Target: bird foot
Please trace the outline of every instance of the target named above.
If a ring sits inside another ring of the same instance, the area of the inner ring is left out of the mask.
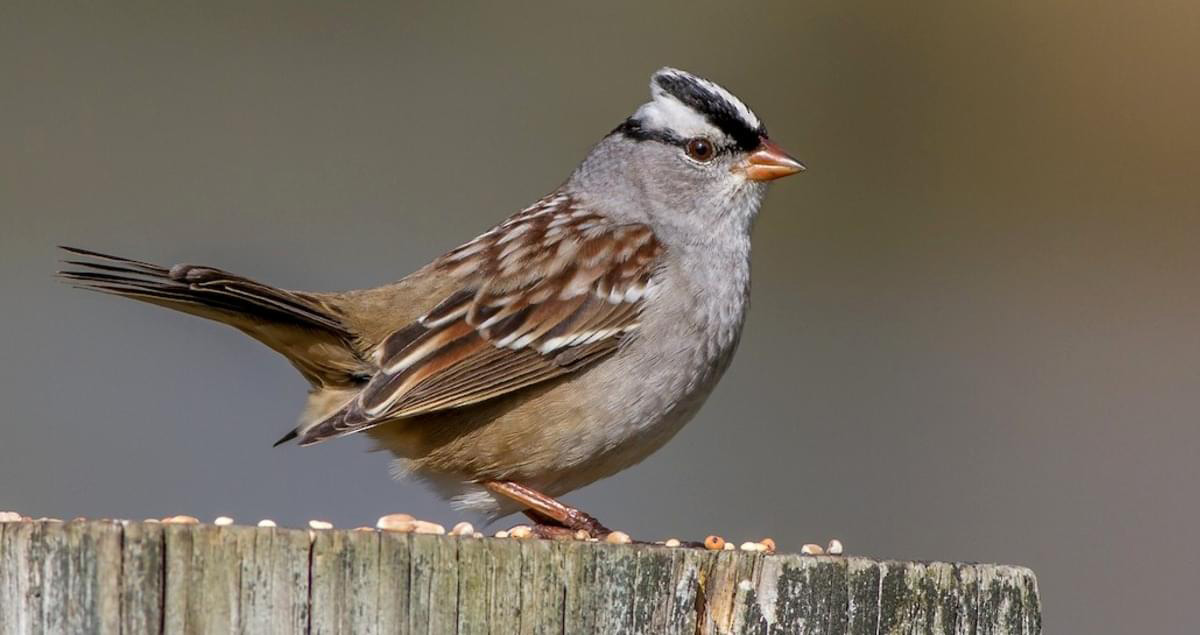
[[[579,540],[592,538],[600,540],[608,536],[612,532],[593,517],[576,509],[570,508],[571,513],[566,516],[562,522],[533,510],[527,510],[523,513],[535,523],[533,530],[535,535],[542,538]]]
[[[525,514],[540,526],[555,527],[567,530],[574,536],[575,532],[583,531],[591,538],[602,539],[613,532],[592,516],[582,511],[568,506],[535,490],[510,481],[492,481],[483,484],[491,491],[511,499],[523,505]]]
[[[591,536],[580,536],[577,531],[555,524],[535,523],[532,528],[532,532],[533,536],[541,539],[566,541],[579,539],[581,537],[586,538]]]
[[[591,515],[574,508],[568,508],[566,520],[562,524],[562,525],[577,532],[584,531],[588,533],[589,537],[596,538],[602,538],[613,532]]]

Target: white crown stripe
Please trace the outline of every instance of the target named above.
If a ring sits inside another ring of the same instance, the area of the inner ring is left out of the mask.
[[[710,81],[677,69],[665,68],[655,73],[650,82],[652,100],[639,108],[632,117],[648,129],[668,131],[679,137],[706,136],[716,139],[729,139],[727,135],[711,123],[706,115],[693,109],[667,90],[661,80],[669,79],[693,84],[716,99],[725,102],[731,111],[736,114],[750,130],[761,129],[761,122],[745,103],[724,88]]]
[[[727,90],[714,82],[678,69],[670,68],[664,68],[657,72],[654,77],[656,79],[661,76],[669,76],[681,78],[699,84],[733,106],[739,115],[753,130],[761,127],[761,121],[749,108],[746,104]],[[656,83],[652,81],[652,86]]]

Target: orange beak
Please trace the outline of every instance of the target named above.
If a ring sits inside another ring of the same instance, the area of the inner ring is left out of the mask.
[[[755,181],[770,181],[806,170],[804,165],[790,156],[781,148],[767,138],[763,137],[758,148],[747,157],[741,168],[748,179]]]

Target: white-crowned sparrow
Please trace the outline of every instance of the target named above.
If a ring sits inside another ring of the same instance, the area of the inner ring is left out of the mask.
[[[422,477],[458,506],[495,517],[521,509],[548,525],[605,533],[593,518],[550,499],[636,464],[665,443],[694,415],[730,362],[740,336],[749,297],[751,228],[769,181],[805,169],[768,139],[764,126],[744,103],[713,82],[667,67],[652,75],[650,101],[599,142],[560,188],[490,230],[395,283],[372,289],[333,293],[285,291],[210,267],[187,265],[163,266],[66,247],[79,257],[59,276],[81,287],[142,300],[223,322],[239,329],[287,357],[312,385],[301,423],[279,442],[297,438],[303,446],[362,431],[396,456],[395,472]]]

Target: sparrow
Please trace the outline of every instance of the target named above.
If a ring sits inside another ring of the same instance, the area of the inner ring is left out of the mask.
[[[140,300],[228,324],[285,356],[312,386],[298,425],[277,442],[306,446],[361,432],[394,456],[393,474],[423,479],[456,508],[477,512],[490,520],[522,510],[536,521],[542,535],[583,530],[597,538],[609,531],[593,517],[555,498],[636,464],[664,445],[694,416],[729,365],[739,341],[750,297],[751,229],[770,182],[806,169],[769,139],[765,126],[746,104],[716,83],[677,69],[663,68],[650,77],[651,99],[596,144],[560,187],[501,223],[396,282],[375,288],[338,292],[287,291],[209,266],[179,264],[168,267],[68,246],[62,280],[82,288]]]

